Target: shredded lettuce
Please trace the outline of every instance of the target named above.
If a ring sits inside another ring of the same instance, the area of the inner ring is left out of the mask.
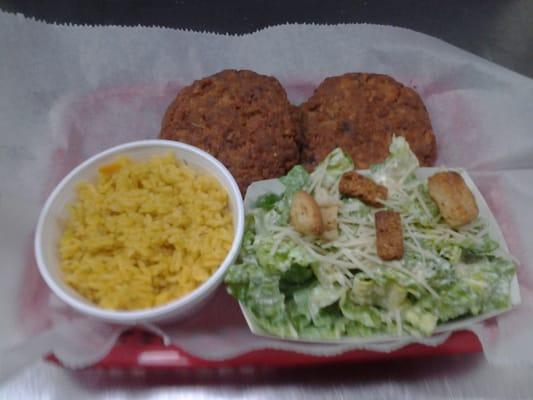
[[[259,264],[264,267],[270,269],[277,270],[282,273],[288,271],[293,266],[310,267],[312,264],[317,262],[305,249],[291,241],[287,240],[276,242],[276,239],[270,236],[262,236],[256,238],[255,247],[255,255]]]
[[[372,179],[386,186],[390,192],[383,208],[400,212],[403,221],[405,251],[402,260],[382,261],[375,253],[375,235],[373,221],[375,210],[356,199],[341,197],[338,186],[342,174],[353,169],[353,162],[342,150],[336,149],[310,174],[299,165],[279,179],[286,190],[280,195],[271,193],[261,196],[247,215],[245,233],[238,261],[230,267],[225,279],[229,293],[239,300],[258,325],[271,334],[281,337],[317,339],[382,335],[431,335],[440,324],[460,318],[482,314],[511,307],[510,286],[515,273],[515,266],[512,261],[495,255],[499,245],[487,233],[486,223],[479,218],[465,227],[454,230],[445,224],[436,205],[429,196],[426,181],[417,178],[418,161],[403,138],[397,136],[391,143],[389,156],[383,163],[373,166],[369,172]],[[312,194],[320,205],[335,204],[339,206],[338,237],[332,241],[302,236],[293,230],[288,220],[292,197],[300,189]]]

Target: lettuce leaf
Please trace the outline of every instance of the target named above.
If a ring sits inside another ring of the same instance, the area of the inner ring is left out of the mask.
[[[317,262],[308,252],[299,245],[291,241],[287,240],[278,241],[271,236],[256,237],[255,246],[255,255],[259,264],[266,269],[276,270],[281,273],[288,271],[294,264],[302,267],[308,267]]]
[[[310,177],[306,170],[302,166],[298,165],[290,170],[287,175],[280,178],[279,179],[285,187],[285,196],[290,196],[297,191],[301,190],[305,186],[308,184]]]
[[[416,179],[415,172],[419,165],[418,159],[410,149],[408,142],[402,136],[395,136],[392,141],[389,149],[390,153],[386,160],[382,163],[371,166],[371,177],[377,182],[387,187],[389,190],[394,191],[404,183],[409,183]]]
[[[338,191],[338,182],[343,174],[353,169],[354,165],[350,157],[344,152],[340,148],[336,148],[320,163],[310,176],[310,186],[313,188],[320,187],[324,189],[328,192]]]
[[[263,195],[258,198],[255,204],[255,207],[268,211],[274,208],[275,204],[282,198],[278,195],[273,193],[268,193]]]

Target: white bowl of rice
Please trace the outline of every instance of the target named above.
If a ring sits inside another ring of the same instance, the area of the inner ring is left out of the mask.
[[[106,321],[124,324],[178,320],[197,310],[219,286],[227,269],[237,256],[244,231],[244,212],[242,196],[232,175],[218,160],[198,148],[178,142],[162,140],[145,140],[116,146],[90,158],[71,171],[54,189],[41,211],[35,234],[35,254],[39,270],[47,284],[58,297],[79,312]]]

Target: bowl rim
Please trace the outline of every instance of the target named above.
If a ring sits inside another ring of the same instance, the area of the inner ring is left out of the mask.
[[[46,200],[40,212],[34,238],[34,251],[37,265],[41,275],[52,292],[62,300],[76,310],[84,314],[103,320],[122,323],[129,323],[146,322],[173,314],[176,310],[196,303],[217,287],[230,265],[236,257],[240,248],[244,231],[244,205],[242,196],[234,177],[222,163],[210,154],[196,147],[181,142],[158,139],[149,139],[130,142],[111,147],[88,158],[70,171],[54,188]],[[217,269],[208,279],[192,291],[181,297],[159,306],[147,309],[118,311],[105,309],[92,304],[85,303],[75,298],[61,287],[51,275],[48,267],[44,260],[42,245],[44,224],[52,206],[67,184],[74,180],[80,172],[95,165],[103,158],[126,150],[151,146],[158,146],[177,149],[193,153],[204,159],[222,173],[229,183],[229,187],[225,187],[229,195],[235,199],[236,207],[234,211],[237,215],[232,244],[226,256]]]

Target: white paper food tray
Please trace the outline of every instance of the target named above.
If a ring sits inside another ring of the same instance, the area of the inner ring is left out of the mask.
[[[239,303],[249,328],[255,335],[292,341],[310,343],[319,343],[364,345],[410,339],[411,338],[415,341],[416,337],[405,335],[401,336],[383,335],[368,337],[347,337],[336,339],[318,339],[284,338],[276,336],[264,331],[256,321],[254,316],[249,312],[243,304]],[[465,170],[453,168],[453,170],[461,174],[475,197],[479,211],[479,216],[487,222],[489,236],[500,244],[496,254],[501,255],[508,255],[508,247],[496,220],[481,193]],[[518,280],[515,274],[511,282],[511,308],[499,310],[472,317],[465,318],[440,325],[435,330],[434,334],[467,329],[474,324],[504,313],[521,303]],[[281,194],[285,188],[277,178],[255,182],[248,188],[244,202],[246,213],[252,208],[259,196],[268,193]],[[426,167],[417,169],[417,176],[423,180],[444,168]],[[368,174],[368,170],[358,171],[364,174]]]

